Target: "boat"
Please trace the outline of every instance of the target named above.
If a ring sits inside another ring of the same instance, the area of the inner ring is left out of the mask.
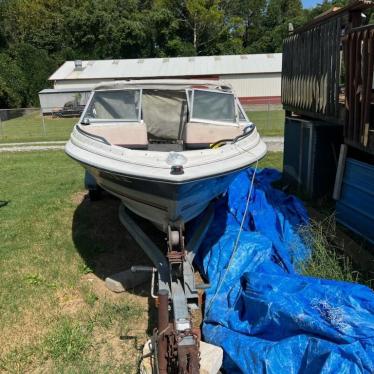
[[[65,148],[67,154],[82,165],[95,180],[98,186],[121,199],[124,206],[134,213],[154,223],[157,227],[166,232],[169,228],[178,229],[204,211],[212,200],[225,193],[229,185],[239,172],[263,157],[266,153],[266,147],[254,125],[248,118],[231,86],[225,82],[217,80],[155,79],[151,80],[118,81],[99,84],[93,90],[82,114]]]
[[[151,295],[157,299],[158,323],[154,335],[151,351],[160,373],[173,372],[195,374],[200,373],[199,330],[193,327],[192,311],[201,305],[199,290],[210,286],[196,284],[193,260],[213,218],[214,212],[212,201],[226,192],[228,187],[238,173],[266,155],[266,146],[260,137],[254,124],[249,120],[231,86],[219,80],[181,80],[144,80],[103,83],[94,88],[83,112],[65,148],[67,154],[80,163],[98,186],[121,199],[119,217],[121,222],[153,263],[153,267],[141,266],[132,266],[131,271],[143,271],[152,273]],[[134,217],[133,213],[150,221],[166,234],[167,251],[157,246],[147,235]],[[185,244],[185,224],[201,214],[198,222]]]

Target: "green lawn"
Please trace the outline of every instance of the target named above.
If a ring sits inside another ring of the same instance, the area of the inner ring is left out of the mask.
[[[283,110],[274,110],[272,111],[247,111],[246,113],[249,119],[254,122],[261,136],[284,136],[284,126],[285,114]]]
[[[17,118],[1,122],[0,131],[0,143],[19,142],[46,141],[53,141],[68,140],[70,134],[74,125],[77,121],[77,118],[53,118],[50,116],[44,116],[44,125],[39,111],[31,111],[31,112]],[[262,136],[283,136],[284,126],[284,111],[280,110],[275,110],[271,111],[248,111],[247,115],[256,125],[259,131]]]
[[[16,142],[47,141],[53,141],[66,140],[68,139],[74,125],[77,121],[77,118],[53,118],[50,116],[45,116],[44,119],[45,133],[44,131],[42,118],[39,111],[33,111],[20,117],[1,122],[0,133],[0,143]]]
[[[261,168],[273,168],[282,171],[283,167],[283,152],[269,152],[259,163],[258,167]]]
[[[118,201],[109,197],[99,202],[91,203],[84,198],[83,181],[83,169],[70,159],[61,151],[44,152],[0,153],[0,200],[7,201],[7,205],[0,208],[0,272],[1,276],[0,315],[0,370],[19,373],[30,372],[100,373],[135,372],[141,354],[140,349],[150,331],[148,324],[149,310],[148,287],[129,293],[115,295],[106,290],[104,283],[105,276],[137,264],[147,263],[145,257],[120,224],[118,218]],[[259,166],[281,167],[282,153],[268,154]]]
[[[113,373],[134,372],[140,355],[139,342],[144,342],[147,326],[148,298],[139,293],[129,293],[124,296],[115,295],[106,290],[103,281],[109,269],[116,272],[131,265],[128,261],[136,259],[140,252],[118,221],[117,201],[113,199],[93,205],[84,199],[83,184],[83,170],[61,151],[0,154],[0,200],[7,201],[7,205],[0,208],[0,272],[1,276],[0,311],[0,372],[24,372]]]

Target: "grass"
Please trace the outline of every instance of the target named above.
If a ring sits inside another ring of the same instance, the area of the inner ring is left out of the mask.
[[[44,129],[41,115],[38,111],[32,110],[22,116],[5,121],[1,121],[0,126],[0,143],[19,142],[46,141],[57,141],[68,140],[70,133],[78,118],[53,118],[50,116],[44,116]],[[262,136],[283,136],[284,128],[284,110],[274,110],[272,111],[247,111],[249,117],[257,126],[259,131]]]
[[[343,249],[338,247],[335,243],[336,231],[335,215],[331,214],[321,221],[312,220],[308,226],[301,229],[301,233],[306,243],[312,250],[312,255],[310,260],[301,265],[301,272],[305,275],[315,277],[353,282],[358,282],[360,277],[359,273],[355,271],[352,262],[348,256],[344,255]]]
[[[273,168],[282,171],[283,167],[283,153],[281,152],[269,152],[263,159],[259,161],[258,167],[261,168]]]
[[[8,201],[7,205],[0,208],[0,271],[1,277],[0,310],[0,372],[22,373],[31,371],[71,373],[136,372],[140,353],[140,342],[144,342],[146,336],[148,312],[148,297],[141,293],[113,294],[106,290],[103,280],[111,268],[115,272],[127,267],[140,253],[118,222],[116,200],[109,199],[107,212],[102,213],[102,207],[93,207],[83,198],[83,170],[60,151],[23,153],[0,153],[0,200]],[[120,336],[126,335],[130,328],[133,339],[121,340]],[[117,256],[128,257],[127,261],[120,261]],[[118,239],[113,239],[115,232]]]
[[[19,142],[44,141],[52,141],[67,140],[77,119],[78,118],[60,118],[44,117],[45,133],[44,132],[42,118],[39,111],[33,110],[20,117],[1,122],[0,133],[0,143]]]
[[[360,282],[372,287],[374,282],[370,278],[371,274],[364,274],[358,271],[349,257],[344,252],[344,243],[335,239],[339,235],[334,214],[331,213],[327,214],[322,206],[322,211],[325,218],[320,221],[315,220],[311,220],[309,225],[301,228],[300,232],[306,243],[312,250],[311,258],[300,266],[299,270],[302,274],[307,276],[351,282]],[[283,153],[268,153],[266,157],[258,163],[260,168],[268,167],[282,170],[283,164]]]
[[[355,266],[349,256],[345,254],[344,247],[344,241],[336,240],[339,233],[334,214],[330,213],[331,209],[325,211],[325,207],[321,207],[320,210],[325,218],[319,221],[315,220],[311,220],[309,225],[300,229],[300,233],[303,237],[306,243],[312,250],[311,258],[300,266],[299,270],[302,274],[307,276],[351,282],[359,282],[365,284],[370,287],[373,287],[372,273],[367,274],[357,270],[357,266]],[[283,162],[283,153],[268,153],[266,157],[258,163],[260,168],[268,167],[282,170]]]
[[[79,360],[83,353],[87,351],[90,345],[90,336],[92,335],[93,327],[93,323],[84,324],[78,323],[73,320],[69,320],[68,318],[63,318],[54,329],[48,335],[44,343],[45,345],[45,353],[55,361],[69,362]]]
[[[248,111],[246,112],[249,119],[256,124],[258,130],[261,136],[284,136],[284,130],[285,112],[282,110],[273,110],[271,111]]]

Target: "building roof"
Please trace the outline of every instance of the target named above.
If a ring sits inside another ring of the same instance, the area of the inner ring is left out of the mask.
[[[220,56],[206,56],[163,58],[132,59],[110,60],[98,60],[82,61],[81,68],[75,69],[75,61],[67,61],[54,73],[50,76],[49,80],[100,79],[136,78],[171,77],[198,76],[241,74],[266,73],[280,73],[282,66],[282,53],[275,54],[230,55]]]

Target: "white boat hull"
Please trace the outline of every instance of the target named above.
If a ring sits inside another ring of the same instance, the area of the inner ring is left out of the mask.
[[[207,207],[211,200],[226,192],[228,186],[239,172],[237,170],[225,175],[217,176],[184,183],[170,183],[163,181],[140,179],[129,176],[110,173],[86,165],[87,170],[93,176],[100,187],[112,194],[120,198],[125,206],[136,214],[151,221],[157,226],[165,231],[169,224],[176,227],[181,223],[185,223],[196,217]]]
[[[189,151],[179,152],[187,158],[183,173],[174,175],[166,161],[169,152],[137,151],[116,146],[103,144],[80,133],[75,129],[65,148],[67,154],[82,164],[95,179],[99,186],[121,199],[125,206],[138,215],[151,221],[162,230],[166,230],[169,225],[178,226],[187,222],[200,214],[214,198],[224,193],[237,174],[261,158],[266,154],[266,146],[255,131],[242,141],[216,149]]]

